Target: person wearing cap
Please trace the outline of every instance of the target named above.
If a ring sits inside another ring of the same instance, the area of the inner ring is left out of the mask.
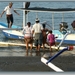
[[[32,32],[31,22],[27,22],[27,25],[24,27],[23,32],[24,36],[24,40],[26,44],[26,48],[27,52],[28,50],[29,43],[31,45],[30,48],[31,51],[32,49],[33,44],[31,43],[33,43],[33,39]]]
[[[12,12],[14,11],[15,13],[19,15],[18,11],[17,13],[16,10],[14,10],[12,6],[13,6],[13,3],[11,1],[8,6],[7,5],[0,16],[1,18],[5,11],[6,13],[6,17],[8,25],[8,28],[12,28],[11,27],[13,23],[13,16]]]
[[[33,25],[32,29],[33,35],[35,32],[35,37],[34,35],[35,40],[34,41],[37,51],[40,51],[40,48],[42,44],[42,31],[43,29],[42,24],[38,23],[40,22],[38,18],[36,18],[35,22],[37,22]]]

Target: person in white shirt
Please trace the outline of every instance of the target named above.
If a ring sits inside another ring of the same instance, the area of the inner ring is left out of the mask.
[[[1,18],[5,11],[6,13],[6,17],[8,25],[8,28],[12,28],[11,27],[13,23],[13,12],[12,14],[13,11],[17,14],[19,15],[20,14],[15,11],[17,10],[14,10],[12,6],[13,4],[11,1],[8,6],[7,5],[0,16]]]
[[[37,49],[37,51],[40,51],[40,48],[42,44],[42,31],[43,29],[42,24],[38,23],[40,22],[38,18],[37,17],[35,21],[37,22],[33,25],[32,30],[33,35],[35,32],[35,38],[34,36],[35,40],[34,43],[35,41],[35,45]]]
[[[30,45],[31,51],[32,49],[33,43],[32,45],[33,41],[33,39],[32,32],[31,23],[29,21],[26,26],[25,26],[23,30],[24,38],[26,45],[26,49],[28,52],[28,46],[30,43],[31,47]]]

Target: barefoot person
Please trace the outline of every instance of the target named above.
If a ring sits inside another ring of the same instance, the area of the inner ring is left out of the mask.
[[[25,43],[26,43],[26,49],[28,52],[28,47],[30,43],[30,50],[32,50],[33,43],[32,45],[33,39],[32,32],[31,23],[29,22],[28,21],[27,26],[25,26],[23,30]]]
[[[50,51],[52,51],[52,50],[51,46],[55,45],[55,37],[53,33],[52,35],[52,30],[49,30],[49,34],[47,36],[47,40],[48,44],[50,47]]]
[[[19,15],[20,14],[15,11],[17,10],[14,10],[12,6],[13,6],[13,3],[11,1],[8,6],[7,5],[0,16],[1,18],[5,11],[6,13],[6,17],[8,25],[8,28],[12,28],[11,27],[13,23],[13,16],[12,12],[14,11],[15,13]]]
[[[32,30],[32,32],[35,33],[35,37],[34,35],[35,40],[34,40],[36,48],[39,53],[40,49],[40,48],[42,44],[42,32],[43,28],[41,24],[40,23],[39,19],[37,17],[35,21],[37,22],[33,25]]]

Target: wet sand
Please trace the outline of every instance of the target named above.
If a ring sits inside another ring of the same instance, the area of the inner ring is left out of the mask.
[[[0,71],[3,72],[56,72],[50,68],[43,63],[41,61],[41,57],[44,55],[37,55],[35,56],[3,56],[1,57],[0,55]],[[68,51],[67,51],[63,53],[53,60],[52,61],[53,65],[54,64],[66,72],[74,72],[75,70],[75,53],[74,55],[75,51],[70,52]],[[54,52],[51,54],[53,55],[56,53]]]

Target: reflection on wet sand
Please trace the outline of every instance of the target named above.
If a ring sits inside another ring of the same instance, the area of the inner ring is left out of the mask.
[[[40,51],[36,51],[36,56],[41,56],[41,55]]]
[[[32,56],[32,51],[29,52],[28,50],[25,52],[26,56]]]
[[[18,56],[16,57],[21,56],[25,57],[28,56],[33,56],[31,57],[38,56],[42,56],[47,53],[50,53],[51,57],[53,52],[54,53],[53,51],[52,54],[49,50],[49,49],[42,50],[44,49],[40,48],[42,49],[38,52],[34,47],[31,52],[30,48],[27,52],[25,48],[26,47],[9,47],[5,48],[7,47],[3,48],[0,47],[0,56]]]
[[[50,52],[49,50],[44,50],[38,51],[35,49],[31,51],[30,50],[26,51],[25,49],[25,56],[40,56],[40,57],[45,55],[46,53],[46,56],[50,56],[50,57],[54,55],[54,52]]]

